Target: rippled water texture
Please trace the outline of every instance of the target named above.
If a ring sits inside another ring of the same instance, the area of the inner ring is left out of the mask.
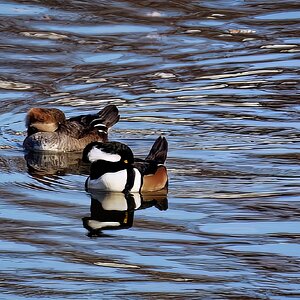
[[[299,20],[300,10],[298,1],[89,1],[40,1],[0,1],[0,115],[0,169],[0,216],[1,220],[0,265],[1,299],[300,299],[300,196],[299,56]],[[88,169],[75,154],[25,156],[21,146],[25,135],[24,118],[27,110],[33,106],[61,108],[68,116],[96,111],[109,103],[117,104],[120,110],[121,120],[110,132],[110,138],[128,143],[139,157],[145,156],[157,136],[162,134],[168,138],[170,150],[167,163],[170,177],[169,195],[126,198],[120,194],[111,200],[110,195],[91,196],[83,190]],[[89,226],[96,225],[104,230],[90,233]]]

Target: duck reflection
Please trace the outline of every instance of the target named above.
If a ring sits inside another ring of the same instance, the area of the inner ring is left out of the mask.
[[[105,230],[127,229],[133,226],[134,214],[136,210],[145,209],[153,206],[160,210],[167,210],[168,206],[167,194],[166,191],[163,192],[152,194],[127,193],[127,194],[122,193],[104,192],[92,193],[91,196],[90,217],[86,217],[82,218],[84,228],[85,228],[89,231],[88,236],[103,236],[102,231]]]
[[[25,159],[27,164],[28,172],[30,175],[38,177],[39,176],[44,176],[72,174],[88,174],[89,170],[88,164],[82,162],[82,152],[68,152],[62,153],[44,152],[38,152],[30,151],[25,154]]]
[[[48,188],[54,185],[58,184],[62,176],[69,175],[88,175],[89,171],[89,164],[82,162],[82,154],[77,152],[56,153],[52,152],[37,152],[29,151],[24,155],[27,165],[27,171],[35,180]]]

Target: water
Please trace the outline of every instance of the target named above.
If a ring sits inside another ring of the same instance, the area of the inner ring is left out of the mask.
[[[299,272],[300,235],[299,100],[299,45],[298,30],[299,6],[296,1],[226,1],[137,2],[133,1],[0,1],[0,86],[1,90],[0,181],[0,216],[2,225],[0,249],[0,277],[1,299],[190,299],[298,299],[300,295]],[[113,216],[102,208],[113,203],[102,195],[97,201],[83,190],[88,170],[80,161],[80,155],[25,156],[21,146],[25,135],[24,118],[27,110],[33,106],[61,108],[69,117],[84,112],[94,112],[109,103],[119,106],[121,120],[110,133],[110,138],[128,143],[139,157],[145,155],[158,135],[163,134],[168,138],[170,150],[167,163],[170,177],[170,192],[157,198],[127,199],[120,197],[113,201],[124,208],[122,212]],[[115,227],[90,234],[83,222],[98,216]]]

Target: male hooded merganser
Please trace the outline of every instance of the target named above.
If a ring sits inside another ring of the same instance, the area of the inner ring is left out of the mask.
[[[26,118],[27,136],[23,142],[23,146],[26,150],[41,151],[55,151],[59,152],[78,151],[82,151],[90,142],[99,141],[103,142],[107,141],[108,129],[119,121],[119,113],[117,107],[114,105],[108,105],[96,114],[81,115],[79,116],[66,119],[65,115],[61,110],[54,108],[33,108],[28,111]]]
[[[168,181],[167,169],[164,165],[167,155],[168,145],[167,140],[163,137],[158,137],[145,160],[139,159],[135,159],[131,149],[125,144],[118,142],[109,142],[105,143],[95,142],[88,145],[83,152],[83,161],[91,162],[90,175],[86,182],[86,190],[98,190],[118,192],[149,192],[158,191],[163,189],[167,189]]]

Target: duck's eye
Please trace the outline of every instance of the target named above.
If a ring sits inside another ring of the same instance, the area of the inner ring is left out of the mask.
[[[127,164],[128,162],[128,160],[124,160],[124,163]]]

